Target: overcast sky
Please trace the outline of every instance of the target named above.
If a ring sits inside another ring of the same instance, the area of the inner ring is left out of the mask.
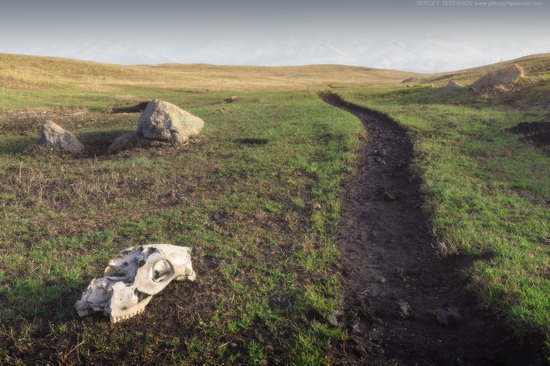
[[[243,65],[293,65],[333,63],[418,71],[447,71],[490,63],[535,53],[550,52],[550,0],[525,2],[517,1],[428,1],[406,0],[393,1],[343,0],[292,1],[288,0],[157,0],[153,1],[93,0],[3,0],[0,6],[0,53],[9,53],[56,56],[123,64],[164,63],[168,62]]]

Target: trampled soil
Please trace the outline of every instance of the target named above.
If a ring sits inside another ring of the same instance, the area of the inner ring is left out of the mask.
[[[523,122],[509,129],[510,132],[521,134],[525,135],[524,139],[531,142],[536,146],[550,153],[550,122]]]
[[[366,128],[367,140],[362,149],[356,175],[348,182],[339,241],[343,256],[343,276],[345,307],[342,321],[350,337],[339,348],[333,358],[342,364],[381,365],[533,365],[544,364],[539,345],[516,339],[504,321],[480,309],[473,294],[467,291],[468,282],[458,271],[465,268],[476,259],[462,256],[439,257],[428,219],[421,208],[420,177],[409,169],[412,152],[412,142],[405,130],[385,115],[349,104],[333,94],[323,93],[320,97],[328,103],[346,110],[360,118]]]

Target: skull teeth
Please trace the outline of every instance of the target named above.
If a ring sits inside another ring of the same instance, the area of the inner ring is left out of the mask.
[[[80,316],[88,315],[94,312],[101,312],[108,317],[113,324],[130,318],[142,313],[152,297],[161,291],[173,280],[195,280],[196,275],[192,267],[190,252],[190,248],[167,244],[149,244],[124,249],[113,259],[109,263],[102,278],[94,279],[83,293],[81,299],[75,303],[75,308]]]
[[[145,309],[140,309],[130,314],[120,316],[111,318],[111,323],[115,324],[115,323],[131,318],[144,312]]]

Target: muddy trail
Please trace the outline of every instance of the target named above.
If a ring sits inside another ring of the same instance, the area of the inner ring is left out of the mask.
[[[345,306],[342,322],[348,331],[349,339],[336,349],[334,358],[339,364],[382,365],[533,365],[544,364],[539,345],[532,345],[526,341],[520,343],[501,319],[480,310],[473,295],[466,290],[469,282],[459,275],[459,270],[468,267],[475,258],[463,256],[438,257],[428,219],[421,209],[420,177],[408,168],[412,155],[412,142],[404,129],[386,116],[348,103],[332,93],[320,93],[325,102],[348,111],[360,118],[366,129],[367,141],[363,145],[356,174],[347,185],[347,194],[344,200],[339,242],[343,255],[343,278]]]

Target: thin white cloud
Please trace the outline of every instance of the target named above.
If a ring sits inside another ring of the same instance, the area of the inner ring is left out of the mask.
[[[262,44],[233,40],[213,39],[209,41],[191,43],[133,42],[112,41],[106,38],[92,41],[84,39],[18,51],[17,53],[54,56],[121,64],[195,63],[206,63],[228,65],[256,65],[267,66],[325,64],[341,64],[422,72],[437,72],[450,71],[497,62],[530,54],[550,51],[550,41],[539,40],[509,42],[505,44],[473,44],[465,40],[417,39],[404,37],[387,39],[361,39],[355,38],[314,40],[294,38],[288,40],[269,42]]]

